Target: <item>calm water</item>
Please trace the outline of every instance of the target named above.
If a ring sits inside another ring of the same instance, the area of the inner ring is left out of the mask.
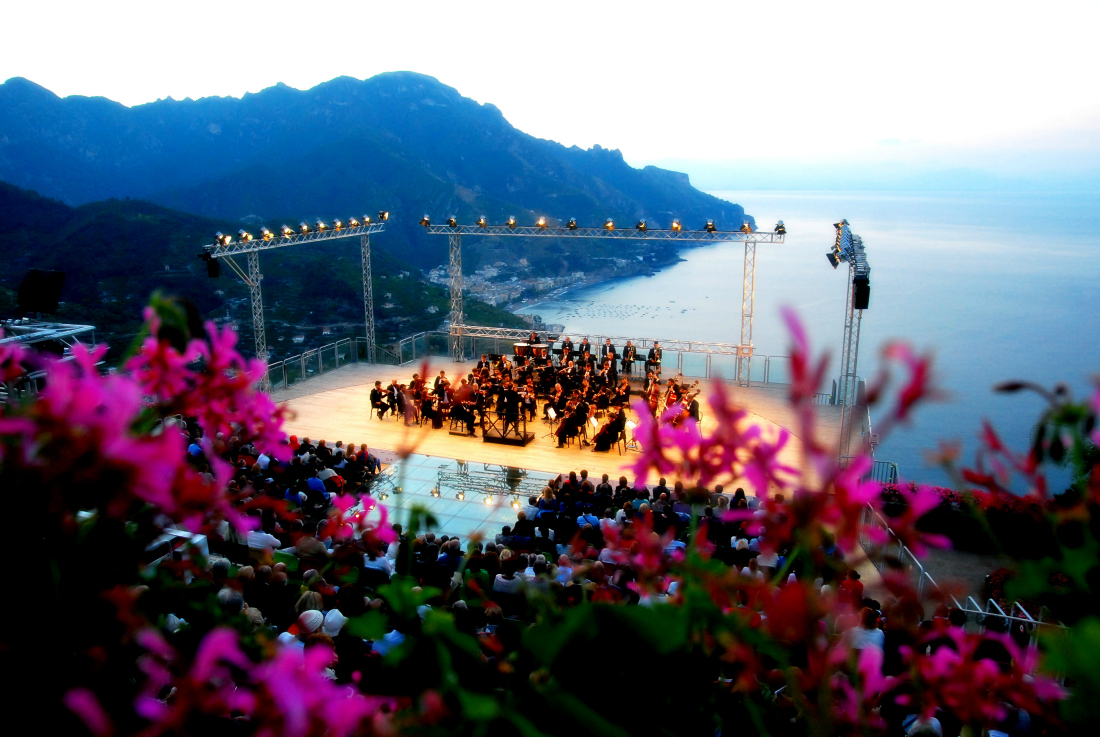
[[[745,207],[763,229],[782,219],[789,230],[786,244],[758,246],[754,341],[758,354],[786,355],[787,338],[779,317],[779,306],[792,305],[806,322],[815,345],[830,350],[834,375],[842,336],[847,268],[831,269],[824,256],[834,240],[833,222],[845,217],[864,241],[871,266],[872,299],[863,319],[859,372],[864,377],[874,374],[880,345],[897,337],[935,353],[939,380],[951,395],[947,403],[925,407],[911,426],[886,439],[876,456],[899,463],[903,477],[940,484],[945,477],[924,463],[924,451],[935,447],[937,438],[962,440],[971,459],[981,419],[987,416],[1017,448],[1026,446],[1029,429],[1041,406],[1037,399],[994,395],[989,387],[1006,378],[1025,378],[1049,385],[1064,380],[1081,394],[1100,371],[1100,195],[786,192],[713,192]],[[652,277],[632,278],[575,291],[565,298],[530,308],[548,322],[564,323],[573,334],[595,333],[739,342],[743,245],[723,244],[686,251],[684,261]]]

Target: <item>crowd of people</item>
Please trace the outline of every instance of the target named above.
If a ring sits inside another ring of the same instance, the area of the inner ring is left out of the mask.
[[[472,372],[453,381],[443,369],[434,379],[415,373],[407,384],[392,379],[387,387],[377,380],[370,392],[371,414],[379,420],[400,416],[406,424],[429,424],[437,430],[449,421],[449,427],[474,437],[479,426],[486,432],[487,419],[494,434],[523,436],[527,423],[540,415],[548,422],[560,448],[574,439],[596,451],[607,451],[617,442],[624,441],[632,393],[641,397],[653,416],[665,416],[673,409],[671,422],[677,423],[688,417],[700,421],[697,384],[687,385],[680,374],[661,382],[662,348],[655,342],[645,361],[645,377],[640,391],[633,390],[630,379],[638,352],[629,340],[620,351],[608,339],[598,348],[589,345],[586,337],[577,345],[566,335],[557,350],[544,356],[483,354]],[[539,343],[540,337],[532,332],[529,345]]]
[[[882,671],[888,676],[904,668],[904,649],[914,647],[913,626],[932,627],[936,617],[965,625],[963,612],[940,610],[929,620],[918,602],[878,601],[867,593],[857,571],[845,568],[839,548],[830,547],[820,552],[836,561],[835,573],[804,582],[798,560],[788,561],[789,550],[768,550],[765,529],[750,535],[750,519],[761,513],[757,499],[738,488],[731,495],[721,486],[688,492],[679,480],[671,485],[662,477],[653,489],[625,478],[592,480],[585,471],[556,477],[493,537],[460,538],[426,531],[409,540],[399,523],[391,525],[397,538],[386,546],[373,548],[358,540],[337,543],[318,532],[328,495],[345,493],[366,483],[378,467],[366,447],[291,439],[295,454],[286,464],[251,455],[251,448],[227,443],[226,456],[235,458],[238,471],[233,484],[301,504],[303,520],[286,525],[270,517],[247,538],[247,550],[233,547],[233,532],[211,542],[216,555],[213,575],[222,588],[217,599],[226,612],[246,616],[252,627],[267,630],[286,647],[333,646],[338,658],[327,676],[342,683],[357,682],[366,692],[385,692],[381,658],[416,632],[416,624],[394,617],[378,589],[398,575],[411,576],[420,591],[430,587],[441,593],[420,607],[422,617],[433,608],[450,611],[459,630],[482,638],[485,660],[507,658],[510,649],[519,648],[521,631],[531,619],[532,603],[542,597],[566,608],[588,600],[639,606],[661,606],[676,600],[681,581],[671,574],[640,588],[631,553],[648,541],[661,541],[660,555],[669,561],[686,548],[693,524],[700,528],[695,535],[711,547],[711,557],[747,582],[776,581],[780,586],[808,585],[845,603],[820,621],[824,632],[856,651],[872,647],[884,652]],[[902,709],[890,718],[913,729],[908,734],[956,735],[961,727],[947,714],[923,721]],[[373,610],[388,619],[384,634],[368,640],[348,630],[347,620]],[[1012,656],[991,644],[987,657],[1002,663]],[[1012,711],[1012,724],[1026,724],[1027,713]],[[339,578],[332,575],[335,562],[343,568]],[[1027,633],[1012,632],[1026,641]]]

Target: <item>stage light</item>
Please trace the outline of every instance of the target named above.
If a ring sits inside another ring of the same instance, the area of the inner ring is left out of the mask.
[[[645,219],[639,221],[636,225],[636,229],[642,232],[647,232],[647,227]]]
[[[784,222],[780,220],[775,227],[775,233],[781,235],[785,235],[786,233]]]
[[[270,241],[273,236],[272,232],[266,227],[261,227],[260,231],[262,239],[266,241]]]
[[[432,497],[440,497],[440,491],[438,487],[438,486],[432,488],[431,492],[430,492]]]
[[[515,497],[511,503],[512,508],[518,510],[520,509],[521,503],[519,497]]]
[[[338,231],[338,230],[342,229],[343,225],[343,223],[338,219],[334,219],[332,228]]]
[[[215,234],[215,241],[220,245],[229,245],[232,241],[231,236],[225,235],[219,231]]]
[[[610,231],[614,230],[614,226],[613,219],[608,218],[603,226],[606,230]]]
[[[670,231],[677,232],[681,231],[682,226],[678,219],[674,219],[671,224]]]
[[[389,495],[387,492],[384,491],[379,493],[379,499],[383,501],[387,499]]]
[[[364,226],[368,226],[373,222],[372,218],[368,215],[364,215],[362,219],[362,223]]]
[[[477,221],[477,225],[482,228],[488,228],[487,218],[484,216],[480,216]]]
[[[425,227],[430,227],[430,219],[429,215],[425,214],[421,219],[419,224]]]
[[[387,221],[389,216],[389,211],[378,211],[378,221],[383,222]]]
[[[303,221],[299,225],[299,231],[303,234],[310,232],[310,228],[309,228],[308,224]]]
[[[745,233],[749,233],[753,232],[751,227],[748,222],[743,222],[739,232]]]
[[[507,227],[514,229],[516,226],[516,218],[513,216],[509,216],[506,222]]]
[[[293,235],[295,231],[285,224],[281,226],[280,230],[282,237],[287,238]]]
[[[572,230],[576,230],[577,228],[577,223],[575,218],[570,218],[568,222],[568,229]]]
[[[844,220],[841,221],[836,223],[834,223],[834,228],[839,231],[842,230],[843,225],[847,222]]]
[[[835,270],[839,264],[839,260],[833,251],[831,251],[826,254],[828,261]]]
[[[328,228],[327,224],[322,221],[318,219],[315,224],[316,224],[316,228],[318,232],[322,232]]]
[[[536,226],[541,229],[545,229],[547,226],[547,222],[545,217],[539,217],[536,223]]]
[[[461,491],[456,494],[456,498],[460,501],[464,500],[465,499],[465,495],[464,491]]]
[[[241,242],[249,242],[253,240],[253,236],[245,230],[241,229],[238,234],[239,240]]]
[[[353,217],[348,220],[348,227],[355,228],[360,226],[360,222]]]
[[[458,227],[457,219],[453,216],[448,218],[447,223],[448,227],[454,228]]]
[[[493,502],[492,498],[491,496],[487,496],[484,498],[484,502],[486,506],[491,506]]]
[[[707,220],[705,226],[706,232],[711,233],[715,232],[716,228],[715,224],[713,220]]]

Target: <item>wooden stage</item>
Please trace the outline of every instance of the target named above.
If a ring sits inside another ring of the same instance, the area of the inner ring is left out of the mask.
[[[355,363],[275,392],[272,397],[292,411],[286,425],[287,433],[329,442],[364,443],[385,462],[403,448],[427,455],[473,462],[503,465],[550,473],[586,470],[596,482],[606,472],[613,481],[624,474],[633,484],[636,476],[629,466],[640,456],[634,451],[598,453],[577,444],[558,449],[555,436],[546,437],[550,427],[541,420],[541,401],[537,419],[527,425],[536,438],[524,448],[482,442],[480,428],[476,437],[451,436],[446,426],[441,429],[406,427],[401,420],[388,417],[382,421],[372,417],[368,393],[377,379],[387,386],[392,378],[406,384],[422,364],[411,364],[400,367]],[[801,466],[801,443],[798,438],[795,414],[786,403],[786,387],[780,384],[755,387],[729,387],[730,394],[751,413],[751,423],[763,426],[765,433],[771,434],[786,426],[794,436],[781,454],[781,461],[795,467]],[[840,407],[817,406],[821,436],[829,443],[837,443],[840,429]],[[456,363],[444,358],[433,358],[428,371],[429,381],[444,369],[449,377],[464,377],[473,367],[473,363]],[[708,431],[708,409],[704,396],[699,397],[703,408],[703,431]],[[653,486],[658,480],[651,477],[644,481]],[[750,494],[753,490],[741,483]]]

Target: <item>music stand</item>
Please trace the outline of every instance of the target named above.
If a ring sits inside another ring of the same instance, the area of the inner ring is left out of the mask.
[[[556,411],[552,406],[547,409],[547,417],[549,418],[550,426],[550,431],[542,437],[550,437],[555,435],[555,425],[558,421],[558,416]]]
[[[628,420],[625,425],[626,429],[630,432],[630,441],[625,445],[626,450],[633,450],[641,452],[640,446],[636,438],[635,431],[638,425],[633,420]]]

